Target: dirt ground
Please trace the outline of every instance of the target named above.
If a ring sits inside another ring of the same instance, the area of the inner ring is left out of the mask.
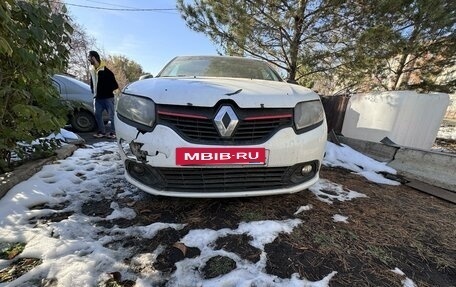
[[[433,147],[435,149],[442,152],[452,154],[456,154],[456,140],[452,140],[436,139],[436,140]]]
[[[131,258],[138,254],[154,251],[159,245],[167,246],[152,265],[155,270],[171,273],[175,270],[175,262],[200,255],[200,250],[184,246],[178,241],[191,230],[207,228],[216,230],[224,228],[235,229],[241,221],[301,219],[303,223],[293,229],[292,233],[279,235],[275,241],[264,246],[268,257],[265,273],[288,279],[294,272],[311,281],[320,280],[333,271],[339,272],[330,280],[329,286],[403,286],[405,277],[392,272],[396,267],[403,271],[418,287],[456,286],[456,205],[403,185],[393,186],[375,184],[344,169],[322,167],[321,177],[340,184],[345,188],[365,194],[367,197],[329,204],[322,201],[309,191],[303,191],[296,194],[265,197],[229,199],[183,199],[152,196],[142,192],[142,200],[136,201],[126,198],[118,204],[134,209],[137,216],[131,220],[119,219],[98,222],[103,227],[120,226],[147,225],[156,222],[188,224],[183,230],[168,229],[162,230],[152,239],[131,237],[106,247],[114,249],[119,246],[132,248]],[[34,258],[19,258],[26,243],[8,244],[2,243],[0,238],[0,259],[15,259],[11,265],[0,270],[0,284],[10,282],[41,264],[41,260]],[[237,254],[244,259],[254,262],[260,260],[260,251],[249,244],[250,238],[246,235],[232,235],[216,240],[216,247]],[[237,266],[230,258],[218,256],[211,259],[202,270],[205,278],[213,278],[231,271]],[[83,214],[104,217],[111,213],[110,200],[85,202],[82,209]],[[72,212],[62,212],[51,216],[32,219],[31,223],[59,222],[69,217]],[[134,286],[134,282],[122,279],[119,273],[114,272],[111,279],[99,286]],[[456,142],[437,142],[438,148],[444,148],[445,152],[456,153]],[[30,286],[57,286],[58,282],[51,279]],[[341,214],[349,218],[347,223],[333,221],[334,214]],[[298,206],[313,205],[311,210],[294,215]],[[118,183],[112,182],[108,185],[122,194]],[[49,206],[34,206],[33,209],[48,208]],[[55,209],[64,209],[63,205],[51,207]]]
[[[287,279],[295,272],[312,281],[320,280],[333,271],[339,272],[330,280],[330,286],[403,286],[404,277],[390,271],[398,267],[419,286],[456,286],[456,205],[404,186],[389,186],[372,183],[344,169],[323,167],[321,177],[340,184],[347,188],[364,194],[368,196],[344,202],[325,203],[307,190],[292,195],[233,199],[181,199],[152,196],[144,193],[144,200],[136,201],[125,199],[121,204],[134,209],[138,216],[130,220],[125,219],[109,220],[98,223],[104,226],[125,226],[150,224],[154,222],[179,223],[189,224],[182,230],[166,229],[159,232],[152,240],[132,237],[112,244],[111,248],[116,248],[115,244],[132,247],[132,255],[155,250],[160,245],[168,246],[152,266],[157,270],[172,273],[176,262],[199,255],[200,251],[196,248],[187,248],[178,241],[192,229],[209,229],[236,228],[241,221],[272,220],[282,220],[299,217],[303,222],[289,234],[282,234],[273,242],[264,246],[268,257],[265,272]],[[250,245],[248,235],[230,236],[216,240],[217,248],[222,248],[252,262],[259,261],[260,251]],[[0,283],[9,282],[42,263],[38,259],[22,258],[0,271]],[[237,267],[231,259],[218,256],[209,261],[203,269],[205,278],[211,278],[227,273]],[[82,213],[89,215],[107,216],[112,212],[109,201],[99,202],[94,201],[83,204]],[[7,246],[0,244],[0,259],[13,259],[19,254],[24,245]],[[134,282],[122,280],[120,274],[112,273],[112,279],[103,286],[134,286]],[[59,222],[72,214],[61,213],[55,216],[33,219],[41,222],[46,221]],[[333,214],[342,214],[348,217],[347,223],[333,221]],[[298,206],[313,205],[311,210],[294,215]],[[40,283],[35,286],[57,286],[52,280]]]

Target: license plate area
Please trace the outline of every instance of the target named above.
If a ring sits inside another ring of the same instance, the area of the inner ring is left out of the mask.
[[[266,152],[265,148],[194,148],[180,147],[176,149],[176,165],[182,166],[195,165],[242,165],[246,164],[253,165],[264,165],[266,161]]]

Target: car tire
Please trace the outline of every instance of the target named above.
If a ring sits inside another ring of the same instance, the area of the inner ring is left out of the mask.
[[[97,126],[95,118],[92,113],[89,112],[85,110],[79,110],[74,112],[70,120],[70,123],[73,129],[80,132],[89,132],[94,131]]]

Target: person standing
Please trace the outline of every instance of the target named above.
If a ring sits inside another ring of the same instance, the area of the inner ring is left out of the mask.
[[[89,70],[91,75],[90,81],[90,85],[94,98],[94,104],[95,116],[98,128],[98,132],[92,136],[97,138],[106,137],[111,138],[115,138],[114,113],[115,104],[114,97],[114,91],[118,89],[118,84],[112,71],[107,68],[104,61],[101,60],[97,51],[90,51],[88,57],[91,66]],[[111,124],[110,125],[110,131],[109,136],[106,132],[106,128],[103,119],[103,112],[105,109],[108,113]]]

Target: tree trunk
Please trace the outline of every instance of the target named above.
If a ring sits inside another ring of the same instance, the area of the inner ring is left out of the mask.
[[[415,42],[418,36],[419,32],[419,28],[420,22],[419,22],[415,24],[413,31],[410,37],[407,42],[406,46],[403,50],[400,61],[399,62],[399,66],[397,70],[396,71],[396,75],[393,87],[392,86],[393,90],[397,90],[400,86],[402,83],[402,76],[404,72],[404,70],[407,64],[407,60],[409,56],[412,56],[413,51],[414,50],[410,48],[413,47],[417,44]]]
[[[289,81],[296,81],[296,77],[298,64],[298,60],[299,46],[300,46],[304,19],[303,18],[306,5],[306,0],[299,0],[299,6],[294,17],[294,34],[291,40],[290,47],[290,61],[288,74]]]
[[[392,90],[397,90],[402,83],[402,78],[403,72],[407,59],[409,55],[405,53],[401,55],[401,59],[400,59],[398,68],[396,71],[396,75],[392,88]]]

